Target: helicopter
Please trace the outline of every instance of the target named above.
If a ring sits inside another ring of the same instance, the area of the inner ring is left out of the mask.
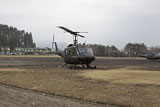
[[[73,35],[73,44],[70,44],[67,46],[68,47],[63,50],[65,51],[59,51],[58,46],[57,48],[57,44],[58,43],[54,42],[56,50],[56,54],[57,54],[62,57],[64,61],[67,64],[62,65],[64,66],[69,64],[72,65],[82,65],[83,68],[96,68],[96,66],[92,66],[91,63],[95,60],[95,56],[94,55],[91,47],[84,45],[86,44],[81,45],[83,44],[78,44],[78,37],[86,38],[85,37],[85,36],[78,34],[81,33],[89,33],[87,32],[76,32],[71,30],[67,28],[62,26],[59,26],[57,27],[67,32],[67,33],[71,33],[69,34]]]
[[[152,53],[144,54],[139,54],[139,57],[143,57],[148,59],[149,60],[156,60],[160,59],[160,53],[150,52]]]

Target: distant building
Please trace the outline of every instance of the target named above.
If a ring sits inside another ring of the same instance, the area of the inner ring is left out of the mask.
[[[51,48],[46,47],[44,48],[35,48],[35,54],[42,55],[47,55],[51,54]]]
[[[51,54],[51,49],[47,47],[43,48],[15,48],[13,52],[10,52],[10,47],[1,47],[0,50],[0,55],[47,55]]]
[[[0,55],[6,55],[10,54],[10,47],[8,46],[1,46],[0,49]]]
[[[34,50],[36,49],[32,48],[16,48],[15,51],[18,55],[34,55]]]

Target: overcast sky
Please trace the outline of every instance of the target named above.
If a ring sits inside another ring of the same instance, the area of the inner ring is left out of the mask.
[[[144,43],[148,46],[160,46],[160,0],[0,0],[0,23],[5,24],[16,27],[21,30],[25,30],[27,32],[32,32],[33,38],[36,43],[38,47],[42,47],[51,46],[52,36],[54,33],[56,41],[61,42],[65,42],[69,43],[72,42],[72,35],[65,33],[60,29],[57,28],[58,25],[61,25],[76,31],[86,31],[90,33],[86,34],[82,34],[87,37],[85,39],[79,38],[79,41],[88,43],[97,44],[110,45],[114,45],[120,49],[122,49],[128,42],[137,43]]]

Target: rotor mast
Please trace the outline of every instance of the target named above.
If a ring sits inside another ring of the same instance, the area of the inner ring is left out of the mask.
[[[73,41],[74,45],[78,44],[78,36],[76,35],[73,36]]]

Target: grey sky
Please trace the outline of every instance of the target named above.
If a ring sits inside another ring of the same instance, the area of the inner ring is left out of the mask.
[[[83,34],[87,37],[84,39],[79,38],[80,42],[92,43],[108,45],[114,45],[119,48],[123,48],[128,42],[144,43],[148,46],[160,46],[160,29],[159,31],[160,25],[160,0],[0,0],[0,23],[9,25],[10,26],[14,26],[19,29],[27,31],[32,32],[34,39],[38,46],[46,46],[50,45],[51,47],[52,35],[55,34],[56,36],[56,41],[61,42],[68,42],[68,43],[72,42],[72,38],[69,34],[63,33],[63,31],[57,28],[58,25],[62,25],[71,29],[79,31],[88,31],[88,34]]]

